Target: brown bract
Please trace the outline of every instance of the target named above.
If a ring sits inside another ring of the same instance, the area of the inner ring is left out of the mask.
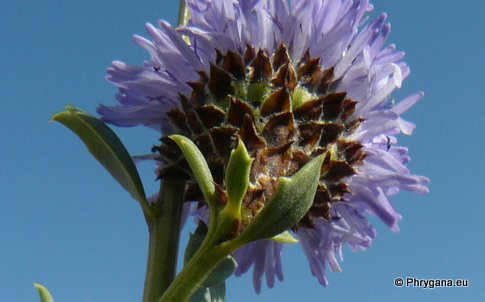
[[[298,63],[292,62],[285,45],[281,44],[272,55],[248,46],[244,56],[229,50],[225,55],[218,51],[216,62],[210,65],[210,75],[200,71],[200,81],[188,83],[193,89],[190,97],[180,95],[181,109],[175,108],[167,114],[177,132],[192,139],[205,157],[216,183],[221,208],[227,200],[224,181],[224,173],[231,150],[235,148],[237,139],[241,139],[254,159],[250,175],[250,186],[244,198],[242,230],[270,199],[278,185],[278,178],[291,176],[317,155],[326,154],[321,170],[321,178],[311,209],[296,227],[312,227],[315,218],[332,219],[330,210],[334,202],[345,202],[345,194],[351,192],[345,178],[355,175],[365,156],[361,143],[347,139],[364,120],[354,115],[356,102],[348,98],[344,92],[334,92],[337,81],[333,80],[333,68],[323,68],[318,57],[312,58],[308,50]],[[162,137],[160,146],[155,147],[163,164],[159,174],[160,178],[177,176],[188,179],[187,200],[205,202],[178,147],[166,137]]]

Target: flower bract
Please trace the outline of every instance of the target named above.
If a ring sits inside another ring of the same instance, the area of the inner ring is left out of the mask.
[[[390,96],[409,74],[409,69],[403,61],[403,52],[396,51],[395,45],[386,43],[390,30],[385,13],[370,21],[366,15],[374,7],[366,0],[238,0],[187,0],[190,17],[188,24],[175,29],[163,20],[156,26],[146,24],[150,39],[134,36],[134,42],[146,50],[151,57],[141,66],[131,66],[116,60],[108,71],[108,80],[119,88],[117,106],[100,106],[98,111],[105,121],[118,126],[144,125],[160,131],[162,144],[154,149],[160,166],[158,177],[182,177],[188,180],[186,199],[198,203],[197,214],[203,219],[206,214],[203,198],[179,150],[167,137],[175,133],[185,135],[194,141],[205,157],[216,182],[221,208],[227,200],[223,175],[231,153],[240,138],[254,160],[251,167],[250,184],[243,201],[241,231],[264,206],[277,188],[278,178],[291,176],[314,157],[325,154],[320,180],[311,209],[291,230],[297,237],[310,265],[311,272],[322,285],[327,285],[326,270],[341,271],[337,258],[342,258],[342,248],[345,244],[355,250],[368,248],[376,232],[367,220],[367,215],[375,215],[394,231],[399,231],[397,223],[401,218],[388,199],[402,189],[419,193],[427,193],[427,179],[410,173],[405,165],[409,160],[406,148],[397,145],[396,134],[412,134],[415,126],[400,116],[422,97],[422,93],[417,93],[397,102]],[[259,293],[264,275],[269,288],[273,286],[275,278],[284,279],[281,264],[282,244],[269,240],[261,240],[243,247],[234,254],[239,264],[236,274],[244,273],[253,265],[254,287]]]

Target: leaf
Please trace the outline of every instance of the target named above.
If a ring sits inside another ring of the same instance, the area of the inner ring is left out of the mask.
[[[41,302],[54,302],[54,300],[48,290],[43,286],[39,284],[35,283],[33,284],[37,291],[40,297]]]
[[[228,255],[224,260],[221,261],[206,279],[203,283],[201,288],[206,288],[213,287],[223,282],[232,275],[236,268],[237,264],[234,258]],[[186,248],[184,255],[184,264],[186,264],[198,250],[204,239],[207,234],[207,228],[204,223],[200,222],[195,232],[189,236],[189,241]]]
[[[186,247],[184,254],[184,265],[188,263],[188,262],[193,256],[199,248],[201,245],[208,231],[207,226],[201,221],[199,221],[199,223],[194,233],[189,234],[189,240]]]
[[[227,256],[211,273],[204,282],[202,286],[211,288],[222,283],[233,274],[237,266],[237,262],[235,260],[232,256]]]
[[[211,172],[206,161],[204,157],[196,145],[189,139],[183,136],[179,135],[173,135],[168,138],[173,140],[178,146],[181,150],[185,157],[204,196],[204,197],[210,208],[214,209],[216,208],[215,201],[215,188]]]
[[[261,239],[265,239],[273,237],[293,227],[307,213],[311,206],[315,195],[320,176],[321,167],[325,156],[323,154],[313,159],[290,178],[284,177],[279,178],[278,188],[270,200],[256,216],[239,237],[243,242],[249,242]]]
[[[114,132],[102,121],[72,106],[66,106],[67,111],[60,112],[52,117],[53,120],[61,123],[74,132],[84,143],[90,152],[108,171],[118,182],[121,186],[129,192],[133,198],[139,201],[143,204],[147,204],[145,192],[136,167],[132,159],[123,144]]]
[[[238,218],[239,217],[242,200],[246,193],[249,183],[250,172],[252,160],[248,153],[246,148],[242,140],[239,140],[238,147],[234,150],[232,150],[229,160],[225,175],[225,183],[228,196],[228,203],[227,207],[233,208],[236,212]]]
[[[299,242],[299,240],[294,237],[289,231],[285,231],[285,232],[279,234],[269,239],[276,242],[286,244],[295,244]]]

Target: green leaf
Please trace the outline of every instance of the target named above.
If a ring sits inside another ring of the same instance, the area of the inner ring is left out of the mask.
[[[234,150],[231,153],[225,175],[225,183],[228,196],[228,203],[226,208],[234,211],[234,215],[239,218],[241,209],[242,200],[246,193],[249,183],[250,172],[252,160],[248,153],[246,148],[242,140],[239,140],[238,147]]]
[[[222,283],[233,274],[237,266],[237,262],[235,260],[232,256],[227,256],[211,273],[204,282],[202,286],[205,287],[213,287]]]
[[[324,159],[324,155],[320,155],[312,160],[308,163],[290,178],[284,177],[279,178],[278,188],[270,200],[256,216],[239,237],[243,242],[249,242],[261,239],[265,239],[273,237],[291,228],[307,213],[311,206],[314,198],[319,181],[321,167]]]
[[[184,265],[188,263],[188,262],[193,256],[197,251],[201,245],[208,231],[207,226],[201,221],[199,221],[199,223],[194,233],[189,234],[189,240],[186,247],[184,254]]]
[[[176,143],[183,153],[190,167],[203,194],[206,201],[211,209],[216,209],[215,200],[215,188],[211,172],[204,157],[196,145],[189,139],[183,136],[179,135],[173,135],[169,137]]]
[[[37,290],[40,297],[41,302],[54,302],[54,300],[48,290],[43,286],[39,284],[35,283],[33,284],[36,289]]]
[[[294,237],[289,231],[285,231],[285,232],[279,234],[271,238],[270,239],[276,242],[286,244],[295,244],[299,242],[299,240]]]
[[[118,182],[124,188],[130,193],[133,198],[139,201],[143,204],[147,204],[145,192],[136,167],[131,157],[121,141],[113,131],[102,121],[72,106],[66,106],[67,110],[59,113],[53,116],[52,120],[56,121],[61,123],[74,132],[84,143],[90,152],[108,171]]]

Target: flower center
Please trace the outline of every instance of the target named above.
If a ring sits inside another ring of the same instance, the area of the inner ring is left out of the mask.
[[[344,195],[350,192],[345,179],[356,173],[365,156],[360,143],[349,138],[362,122],[361,118],[354,116],[356,102],[347,98],[344,92],[335,92],[338,81],[333,80],[333,68],[322,69],[319,58],[311,58],[308,50],[298,62],[292,62],[285,45],[281,44],[270,57],[264,50],[257,51],[249,45],[243,55],[230,51],[224,54],[217,50],[217,59],[210,66],[210,74],[201,71],[199,81],[188,83],[193,90],[190,96],[179,95],[181,106],[170,111],[168,115],[177,132],[192,139],[204,155],[216,182],[221,206],[227,201],[224,182],[224,173],[231,150],[235,148],[237,138],[241,139],[254,159],[250,176],[250,186],[244,198],[242,230],[269,200],[277,187],[279,177],[292,175],[313,158],[326,153],[319,183],[312,208],[296,227],[312,227],[315,218],[336,219],[331,212],[332,203],[344,201]],[[180,151],[171,140],[161,137],[162,144],[157,148],[163,165],[159,173],[160,178],[178,176],[188,179],[187,200],[203,202],[202,196]]]

